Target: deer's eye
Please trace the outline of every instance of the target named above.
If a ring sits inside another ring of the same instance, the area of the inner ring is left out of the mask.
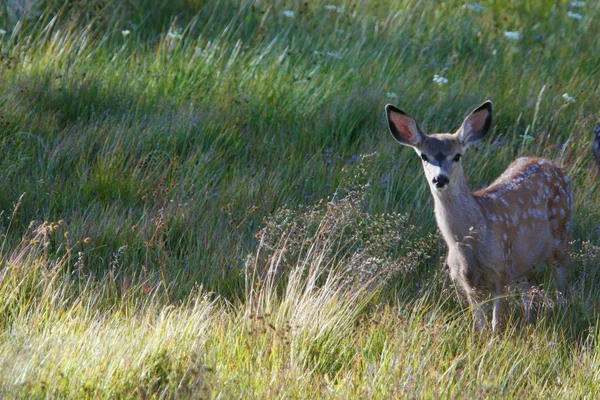
[[[421,153],[421,159],[426,162],[428,161],[428,157],[423,153]]]
[[[456,154],[453,159],[454,162],[459,162],[461,158],[462,155],[460,154]]]

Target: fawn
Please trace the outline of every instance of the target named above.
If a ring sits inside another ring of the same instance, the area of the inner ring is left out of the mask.
[[[542,158],[520,158],[510,164],[506,171],[487,188],[471,193],[468,187],[460,161],[468,147],[485,136],[491,127],[492,102],[486,101],[472,112],[454,134],[425,134],[409,115],[390,104],[385,107],[391,133],[400,144],[412,147],[423,160],[423,169],[433,197],[436,221],[448,247],[447,263],[452,280],[464,291],[472,309],[475,328],[481,330],[486,329],[485,302],[491,295],[493,299],[492,331],[496,330],[499,324],[503,293],[510,284],[517,283],[522,290],[526,322],[533,322],[530,282],[534,278],[533,265],[552,261],[556,264],[553,273],[558,290],[567,297],[568,285],[567,280],[569,256],[570,225],[573,202],[569,180],[557,166]]]

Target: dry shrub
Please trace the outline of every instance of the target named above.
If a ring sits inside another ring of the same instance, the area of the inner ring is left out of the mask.
[[[257,252],[249,256],[246,265],[257,269],[256,274],[261,279],[273,279],[273,274],[278,278],[284,277],[286,272],[300,265],[310,266],[316,262],[330,269],[334,268],[345,277],[346,284],[350,286],[357,284],[364,285],[372,289],[386,283],[399,274],[410,272],[432,255],[439,241],[432,235],[420,236],[417,228],[409,223],[405,215],[397,213],[373,214],[365,210],[365,189],[351,191],[341,197],[335,196],[331,201],[322,201],[314,205],[298,209],[282,208],[265,221],[265,227],[256,235],[260,240]]]

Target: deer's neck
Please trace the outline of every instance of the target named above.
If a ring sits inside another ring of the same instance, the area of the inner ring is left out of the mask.
[[[436,221],[448,246],[459,242],[465,242],[465,237],[476,237],[483,238],[486,234],[486,224],[479,205],[469,190],[465,179],[461,171],[459,178],[453,180],[445,191],[439,191],[432,187],[432,192],[434,200]]]

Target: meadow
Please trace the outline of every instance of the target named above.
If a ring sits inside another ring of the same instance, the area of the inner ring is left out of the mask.
[[[404,0],[273,1],[193,0],[70,0],[8,1],[0,6],[0,397],[16,398],[597,398],[600,394],[599,312],[600,308],[600,178],[591,154],[594,129],[600,118],[600,2],[497,1],[475,3]],[[519,297],[510,295],[504,330],[494,335],[473,332],[469,306],[443,270],[446,249],[435,224],[431,196],[415,152],[395,144],[385,124],[384,105],[391,102],[416,118],[426,132],[453,132],[473,108],[489,98],[494,103],[493,127],[485,141],[464,155],[464,167],[473,190],[489,185],[517,156],[539,156],[553,160],[572,179],[575,202],[569,302],[557,298],[549,271],[540,267],[542,303],[537,324],[523,327]]]

